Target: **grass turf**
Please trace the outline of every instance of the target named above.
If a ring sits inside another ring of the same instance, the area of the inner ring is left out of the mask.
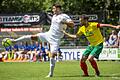
[[[46,77],[49,71],[49,62],[22,62],[24,63],[16,62],[4,62],[6,63],[1,62],[0,65],[0,80],[120,80],[120,61],[98,61],[99,69],[100,67],[101,76],[99,77],[95,77],[93,68],[91,66],[89,62],[87,62],[88,66],[89,75],[91,76],[87,77],[82,77],[82,72],[79,66],[79,61],[64,61],[60,62],[57,62],[56,65],[54,73],[54,77],[50,78],[45,78],[45,75]]]

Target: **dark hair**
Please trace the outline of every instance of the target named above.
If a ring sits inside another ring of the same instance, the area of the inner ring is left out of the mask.
[[[55,8],[60,8],[61,10],[61,5],[57,3],[53,4],[53,6],[57,7]]]
[[[89,18],[90,17],[85,14],[84,14],[79,17],[82,19],[88,20]]]

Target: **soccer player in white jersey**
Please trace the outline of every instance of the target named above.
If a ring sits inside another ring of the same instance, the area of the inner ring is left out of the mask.
[[[23,36],[17,39],[12,40],[15,42],[19,41],[23,40],[22,41],[26,39],[37,40],[41,39],[39,40],[44,41],[48,41],[50,44],[50,50],[51,54],[50,63],[50,71],[47,77],[52,77],[53,75],[53,73],[55,65],[55,56],[57,53],[59,46],[60,40],[63,36],[64,34],[61,32],[64,27],[62,26],[65,24],[70,27],[73,27],[74,25],[74,23],[67,14],[63,14],[61,11],[61,5],[57,4],[53,4],[52,9],[54,15],[53,15],[52,19],[51,26],[48,32],[43,33],[39,33],[35,35],[31,35]]]

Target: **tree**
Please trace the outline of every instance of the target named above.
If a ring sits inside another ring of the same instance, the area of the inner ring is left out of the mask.
[[[43,1],[45,0],[3,0],[1,4],[1,13],[22,13],[35,12],[39,12],[43,10],[43,6],[42,8],[43,4]]]

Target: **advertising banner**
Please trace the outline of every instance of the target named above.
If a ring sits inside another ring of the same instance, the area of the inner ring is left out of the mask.
[[[120,49],[116,48],[104,48],[100,54],[99,59],[100,60],[120,60]],[[80,57],[81,59],[83,52],[86,50],[84,49],[61,49],[63,58],[61,59],[64,60],[80,60]]]
[[[41,32],[42,30],[42,28],[25,28],[21,27],[23,28],[0,28],[0,32],[13,32],[26,31],[37,31]]]
[[[4,15],[0,14],[0,26],[4,28],[4,27],[8,27],[6,28],[10,27],[21,26],[25,27],[23,26],[29,26],[41,24],[45,24],[46,22],[46,17],[47,17],[46,13],[40,12],[42,13],[32,13],[26,14],[28,13],[24,14],[2,14]]]

